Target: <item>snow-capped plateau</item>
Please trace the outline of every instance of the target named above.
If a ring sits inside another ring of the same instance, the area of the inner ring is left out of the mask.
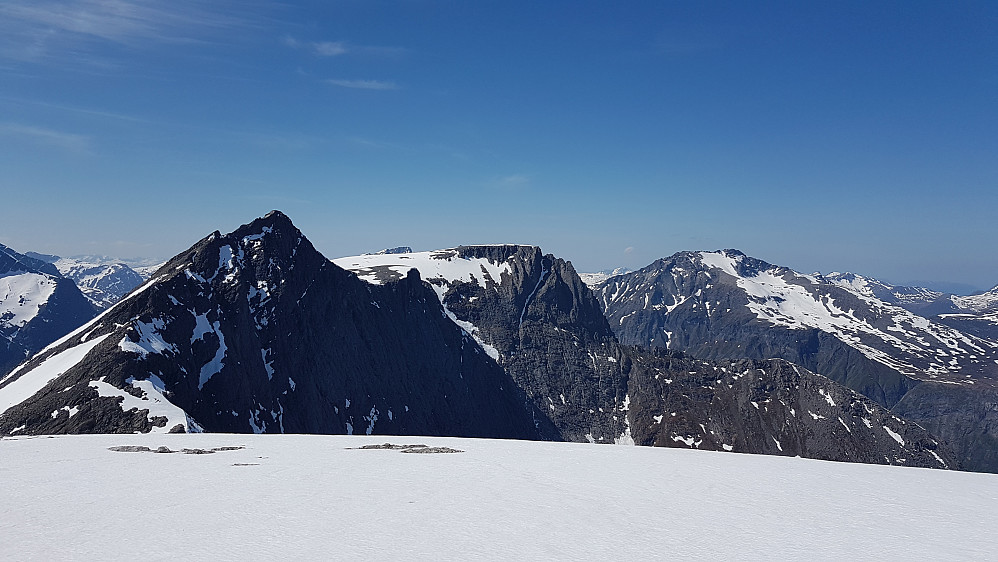
[[[0,438],[0,505],[4,557],[21,560],[166,559],[400,559],[423,560],[527,559],[563,560],[652,558],[769,560],[802,558],[891,560],[990,559],[998,529],[992,510],[998,498],[998,479],[993,475],[657,448],[459,438],[201,434],[197,435],[99,435]],[[169,527],[169,540],[152,539],[147,530],[122,528],[122,517],[131,513]],[[443,447],[462,452],[420,455],[360,446],[386,443]],[[111,451],[121,446],[146,447],[151,451]],[[156,475],[152,483],[135,475]],[[150,452],[163,446],[174,453]]]

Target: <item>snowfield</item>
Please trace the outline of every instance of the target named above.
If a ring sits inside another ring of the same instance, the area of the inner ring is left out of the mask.
[[[827,462],[793,458],[640,447],[450,438],[275,435],[190,434],[186,435],[91,435],[0,439],[0,544],[5,558],[21,560],[176,559],[231,560],[260,559],[692,559],[985,559],[993,557],[998,541],[998,521],[993,516],[998,500],[998,475]],[[355,447],[386,442],[451,447],[464,452],[445,454],[409,454],[394,450],[360,450]],[[246,448],[199,454],[110,451],[108,447],[127,445],[196,449],[242,446]]]

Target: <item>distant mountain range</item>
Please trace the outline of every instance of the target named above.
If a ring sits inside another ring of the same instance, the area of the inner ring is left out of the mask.
[[[924,426],[953,447],[965,468],[998,471],[998,414],[992,406],[998,402],[998,340],[986,336],[997,300],[995,290],[977,296],[959,297],[916,288],[894,286],[854,274],[804,274],[755,259],[734,250],[710,252],[682,252],[657,261],[641,270],[612,277],[593,287],[617,336],[623,343],[684,351],[702,359],[781,358],[826,376],[870,398],[900,416]]]
[[[160,431],[353,433],[474,436],[620,443],[804,456],[823,459],[942,468],[962,466],[948,445],[921,427],[888,410],[885,395],[906,384],[905,375],[884,370],[867,389],[874,400],[786,359],[692,356],[676,349],[679,335],[628,346],[617,313],[604,314],[602,303],[643,300],[625,285],[608,298],[606,288],[593,293],[569,262],[524,245],[463,246],[431,252],[412,252],[405,248],[330,261],[317,252],[285,215],[275,211],[226,235],[215,232],[165,264],[148,280],[95,319],[56,341],[0,380],[0,434]],[[936,361],[938,353],[915,353],[902,345],[899,361]],[[973,386],[947,367],[939,373],[958,388]],[[765,309],[789,322],[793,315],[774,301]],[[646,302],[676,311],[681,296]],[[980,357],[958,356],[960,368],[979,368]],[[737,283],[727,279],[729,297],[734,303]],[[935,332],[955,337],[950,328],[938,327]],[[725,253],[709,259],[739,261]],[[616,275],[599,286],[605,288],[622,278]]]
[[[80,290],[73,281],[62,276],[54,265],[19,253],[0,244],[0,376],[5,374],[39,350],[95,316],[98,309]]]

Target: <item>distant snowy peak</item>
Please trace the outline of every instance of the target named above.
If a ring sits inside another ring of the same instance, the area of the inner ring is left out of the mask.
[[[398,246],[400,247],[389,248],[363,255],[374,255],[397,254],[404,254],[413,253],[412,248],[408,246]]]
[[[975,375],[997,373],[998,342],[987,341],[918,315],[902,307],[898,301],[925,293],[902,291],[878,281],[851,274],[804,274],[752,258],[736,250],[709,252],[682,252],[636,272],[609,280],[600,291],[612,325],[624,327],[630,322],[646,322],[649,314],[676,315],[724,326],[733,311],[748,311],[759,322],[792,330],[816,329],[831,335],[871,359],[903,374],[918,379],[942,379],[959,384],[972,383]],[[665,333],[677,333],[672,328]]]
[[[73,280],[85,295],[101,308],[105,308],[115,303],[133,289],[142,283],[143,277],[123,262],[108,262],[89,259],[60,258],[54,264],[64,276]]]
[[[96,313],[95,307],[80,291],[71,280],[64,278],[52,264],[17,252],[0,244],[0,377],[5,374],[30,355],[89,319]]]
[[[977,295],[963,296],[951,296],[952,300],[956,305],[965,310],[975,313],[984,313],[988,314],[998,312],[998,286],[995,287],[983,293]]]
[[[832,272],[822,277],[844,288],[851,290],[855,293],[878,298],[887,302],[900,305],[912,303],[927,303],[945,297],[945,293],[921,287],[901,286],[892,285],[874,278],[865,277],[857,274]]]
[[[608,279],[614,276],[625,274],[631,272],[632,270],[622,267],[603,270],[597,272],[589,273],[579,273],[580,277],[586,285],[592,288],[604,283]]]

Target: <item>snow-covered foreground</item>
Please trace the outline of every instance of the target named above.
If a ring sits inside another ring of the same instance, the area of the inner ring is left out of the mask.
[[[993,516],[998,500],[998,475],[826,462],[792,458],[638,447],[444,438],[191,434],[187,435],[104,435],[6,438],[0,441],[0,540],[4,558],[23,560],[142,558],[224,560],[267,559],[689,559],[985,559],[993,556],[998,543],[998,521]],[[347,449],[386,441],[452,447],[465,452],[446,454],[409,454],[394,450]],[[122,445],[166,446],[172,449],[242,446],[246,449],[197,454],[109,451],[108,447]]]

